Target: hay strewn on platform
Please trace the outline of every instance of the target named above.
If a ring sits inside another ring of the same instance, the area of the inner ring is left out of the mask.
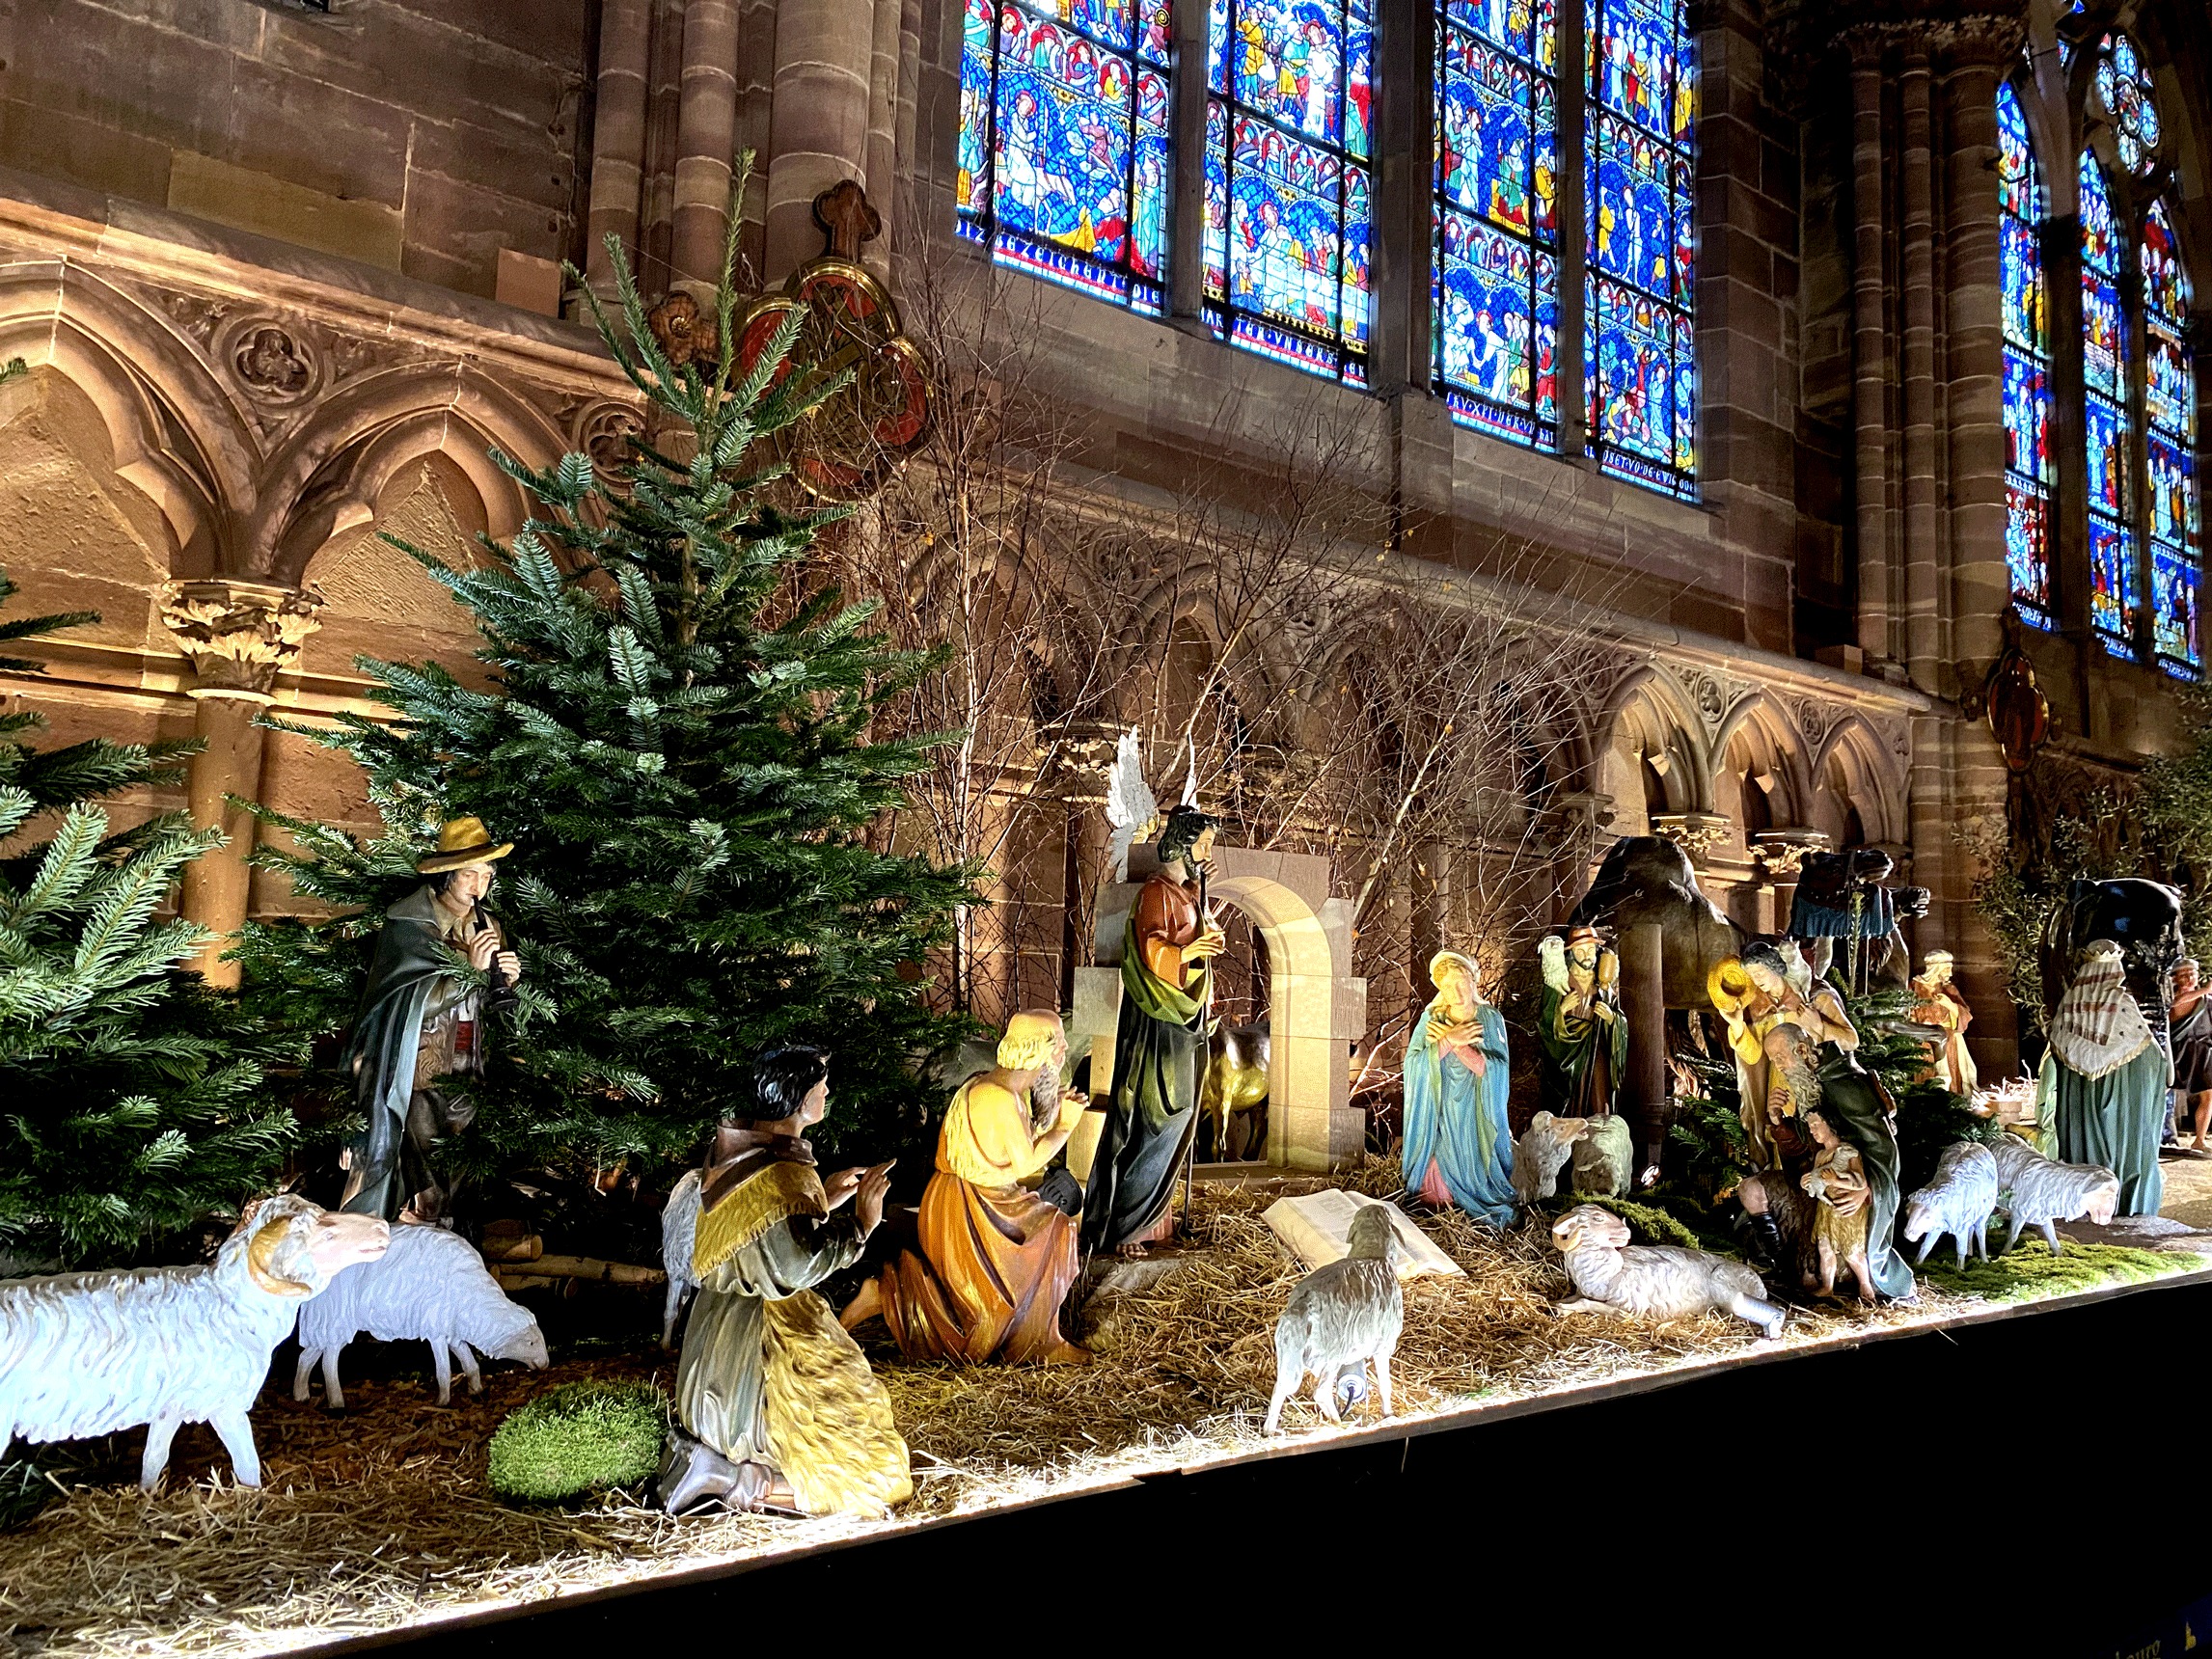
[[[615,1499],[577,1513],[504,1506],[484,1486],[486,1444],[504,1413],[556,1383],[594,1376],[670,1380],[671,1360],[651,1351],[568,1360],[545,1373],[490,1373],[485,1399],[431,1407],[427,1379],[354,1386],[359,1407],[339,1418],[270,1389],[254,1416],[267,1484],[259,1494],[230,1486],[227,1462],[204,1428],[180,1434],[166,1490],[149,1501],[132,1486],[137,1436],[126,1436],[97,1478],[18,1533],[0,1536],[0,1648],[77,1653],[261,1652],[354,1635],[474,1603],[536,1600],[566,1591],[798,1547],[873,1530],[882,1523],[726,1518],[675,1521]],[[1271,1325],[1298,1273],[1258,1216],[1273,1194],[1224,1190],[1201,1197],[1191,1256],[1158,1288],[1114,1306],[1090,1367],[966,1369],[905,1365],[884,1346],[880,1325],[864,1333],[915,1454],[918,1495],[900,1514],[904,1523],[1255,1449],[1272,1375]],[[1550,1314],[1568,1285],[1541,1227],[1502,1237],[1454,1213],[1421,1220],[1469,1276],[1408,1285],[1406,1327],[1395,1366],[1401,1415],[1424,1415],[1736,1355],[1755,1346],[1749,1328],[1720,1316],[1660,1327]],[[1958,1314],[1977,1299],[1930,1287],[1920,1308],[1793,1316],[1784,1343],[1792,1346]],[[1395,1165],[1370,1162],[1354,1183],[1380,1196],[1396,1188]],[[1293,1436],[1314,1430],[1319,1417],[1302,1399],[1285,1413]],[[1357,1408],[1348,1429],[1371,1426],[1373,1404]],[[2199,1265],[2179,1255],[2160,1264],[2173,1272]]]

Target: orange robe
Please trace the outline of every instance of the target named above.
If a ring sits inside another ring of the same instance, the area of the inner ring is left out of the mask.
[[[969,1080],[955,1095],[942,1127],[934,1175],[919,1205],[919,1253],[904,1249],[880,1277],[884,1318],[907,1358],[1020,1362],[1043,1359],[1063,1346],[1057,1314],[1079,1270],[1078,1220],[1018,1183],[1041,1171],[1086,1102],[1079,1098],[1064,1103],[1059,1121],[1033,1128],[1028,1106],[983,1074]]]

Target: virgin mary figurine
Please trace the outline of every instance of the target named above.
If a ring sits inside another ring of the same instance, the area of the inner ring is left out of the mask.
[[[1407,1187],[1434,1206],[1449,1205],[1502,1228],[1514,1222],[1516,1204],[1511,1180],[1513,1142],[1508,1120],[1509,1060],[1506,1029],[1501,1015],[1479,996],[1480,970],[1472,959],[1445,950],[1432,959],[1428,971],[1437,993],[1416,1022],[1407,1044],[1404,1078],[1403,1169]]]

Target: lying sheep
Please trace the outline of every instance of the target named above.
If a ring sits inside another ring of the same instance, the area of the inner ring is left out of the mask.
[[[1552,1228],[1553,1242],[1564,1253],[1566,1269],[1580,1295],[1558,1305],[1558,1313],[1592,1311],[1664,1320],[1695,1317],[1710,1311],[1727,1311],[1760,1327],[1762,1337],[1778,1337],[1786,1316],[1783,1309],[1765,1300],[1765,1285],[1751,1267],[1704,1251],[1679,1247],[1629,1245],[1630,1231],[1625,1220],[1597,1205],[1580,1205],[1568,1211]]]
[[[2000,1190],[1998,1165],[1988,1148],[1969,1140],[1946,1147],[1930,1183],[1907,1196],[1904,1207],[1904,1239],[1922,1243],[1915,1265],[1925,1264],[1937,1242],[1948,1233],[1954,1239],[1958,1268],[1965,1269],[1972,1251],[1987,1259],[1986,1227]]]
[[[325,1294],[299,1311],[300,1354],[293,1384],[294,1401],[308,1400],[312,1372],[320,1363],[327,1405],[341,1410],[345,1404],[338,1365],[344,1346],[364,1332],[380,1341],[424,1340],[431,1346],[440,1405],[450,1404],[451,1373],[448,1357],[458,1360],[474,1395],[483,1393],[477,1352],[540,1369],[548,1363],[548,1346],[533,1316],[505,1296],[475,1247],[459,1236],[432,1225],[400,1224],[392,1228],[390,1248],[378,1261],[352,1267],[336,1278]]]
[[[2116,1173],[2101,1166],[2060,1163],[2046,1158],[2018,1137],[2007,1134],[1992,1148],[2001,1190],[1998,1206],[2007,1213],[2011,1226],[2000,1254],[2010,1251],[2024,1229],[2032,1225],[2040,1231],[2054,1255],[2061,1253],[2057,1223],[2085,1218],[2099,1226],[2110,1225],[2118,1202],[2119,1181]]]
[[[1609,1113],[1586,1120],[1586,1129],[1572,1146],[1571,1191],[1618,1197],[1627,1192],[1633,1180],[1635,1155],[1633,1131],[1625,1117]]]
[[[1390,1206],[1369,1202],[1353,1216],[1349,1229],[1350,1255],[1309,1273],[1293,1290],[1275,1329],[1276,1379],[1265,1425],[1267,1434],[1276,1432],[1283,1405],[1310,1373],[1314,1403],[1330,1423],[1340,1421],[1339,1393],[1357,1399],[1363,1391],[1367,1365],[1372,1361],[1382,1415],[1389,1418],[1393,1409],[1389,1365],[1404,1323],[1403,1296],[1393,1263],[1394,1230]]]
[[[150,1493],[160,1481],[175,1432],[184,1422],[208,1422],[229,1453],[237,1484],[258,1487],[261,1472],[247,1414],[266,1376],[272,1351],[289,1330],[301,1300],[317,1296],[336,1274],[385,1253],[387,1224],[372,1217],[330,1212],[288,1193],[249,1208],[211,1265],[52,1275],[0,1285],[0,1455],[15,1437],[35,1442],[90,1437],[146,1425],[140,1485]]]
[[[1534,1114],[1525,1132],[1516,1141],[1510,1179],[1519,1204],[1524,1210],[1540,1199],[1555,1197],[1559,1173],[1569,1163],[1574,1144],[1587,1132],[1591,1120],[1559,1117],[1542,1109]]]
[[[696,1169],[687,1173],[676,1184],[664,1207],[661,1218],[663,1258],[667,1286],[661,1344],[664,1349],[673,1349],[674,1329],[687,1298],[698,1288],[693,1265],[696,1232],[701,1207],[701,1173]]]

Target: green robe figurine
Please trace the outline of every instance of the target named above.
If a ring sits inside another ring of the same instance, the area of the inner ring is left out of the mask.
[[[1545,1107],[1561,1115],[1591,1117],[1610,1113],[1626,1066],[1628,1034],[1619,998],[1619,957],[1604,948],[1596,929],[1579,925],[1566,940],[1549,934],[1539,944],[1543,984],[1539,1012],[1539,1041],[1544,1059]]]
[[[2156,1215],[2163,1201],[2163,1179],[2158,1160],[2171,1068],[2167,1053],[2125,985],[2125,965],[2117,945],[2108,940],[2091,941],[2053,1017],[2039,1080],[2038,1112],[2043,1151],[2061,1161],[2103,1166],[2120,1177],[2116,1214]]]

